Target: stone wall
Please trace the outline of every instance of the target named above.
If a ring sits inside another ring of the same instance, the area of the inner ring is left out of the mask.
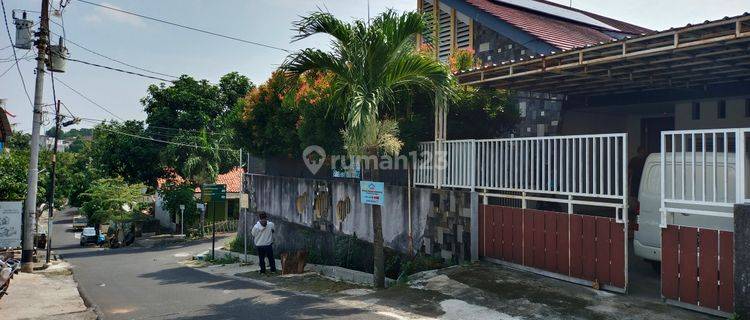
[[[750,204],[736,204],[734,210],[734,285],[734,302],[735,312],[739,319],[750,319],[750,249],[750,218]]]
[[[434,190],[430,188],[412,188],[411,219],[409,219],[407,187],[386,185],[385,190],[386,202],[382,209],[384,242],[386,246],[400,252],[407,253],[409,246],[409,221],[411,221],[414,252],[420,251],[452,261],[462,261],[471,259],[471,234],[472,198],[477,195],[464,191]],[[359,183],[346,181],[329,181],[259,175],[253,175],[250,182],[256,201],[251,205],[258,211],[268,212],[274,222],[291,223],[324,233],[352,235],[367,242],[372,242],[372,206],[361,204],[360,199]],[[288,249],[300,247],[299,230],[293,231],[291,227],[286,227],[289,232],[280,230],[276,236],[277,246]],[[253,224],[257,217],[252,214],[249,221]],[[476,213],[476,206],[472,209]]]

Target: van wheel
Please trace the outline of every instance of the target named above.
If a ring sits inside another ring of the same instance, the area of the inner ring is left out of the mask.
[[[660,273],[661,267],[661,263],[660,261],[648,260],[652,268],[655,272]]]

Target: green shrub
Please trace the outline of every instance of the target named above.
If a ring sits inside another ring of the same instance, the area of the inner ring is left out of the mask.
[[[229,250],[233,252],[244,253],[244,238],[236,236],[226,241],[225,245]],[[253,243],[248,239],[247,249],[247,253],[254,255],[256,254],[256,249]]]

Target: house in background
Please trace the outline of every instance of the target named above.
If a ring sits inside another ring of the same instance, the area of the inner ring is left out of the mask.
[[[226,220],[235,220],[239,218],[240,206],[240,200],[242,193],[242,177],[244,173],[243,169],[239,167],[234,167],[230,171],[218,175],[214,183],[226,185],[226,205],[222,205],[217,204],[216,211],[225,213],[216,217],[217,221]],[[180,184],[185,182],[184,178],[173,172],[169,178],[161,178],[157,180],[157,196],[155,202],[155,218],[160,221],[160,225],[165,228],[174,231],[178,229],[178,221],[167,210],[162,207],[163,201],[161,190],[168,184]],[[194,191],[195,198],[200,202],[201,191],[201,187],[196,187]],[[211,217],[206,217],[206,221],[210,221]]]
[[[446,61],[452,52],[461,49],[472,49],[483,66],[487,66],[521,60],[540,55],[546,55],[579,47],[584,47],[652,32],[651,30],[622,21],[547,1],[445,0],[418,0],[418,9],[428,17],[430,30],[422,35],[420,41],[434,46],[439,59]],[[563,96],[554,94],[517,91],[517,100],[521,121],[516,128],[514,136],[542,136],[559,134],[562,120],[561,111]]]
[[[10,114],[4,108],[4,100],[0,99],[0,152],[4,151],[6,143],[9,139],[12,134],[12,128],[9,121],[8,117]]]

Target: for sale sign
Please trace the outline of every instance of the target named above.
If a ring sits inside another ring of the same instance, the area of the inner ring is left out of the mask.
[[[360,186],[361,196],[360,200],[363,204],[378,205],[383,206],[385,198],[384,191],[384,182],[360,181]]]
[[[22,217],[22,202],[18,201],[10,202],[4,202],[0,201],[0,248],[7,247],[13,248],[20,247],[21,243]]]

